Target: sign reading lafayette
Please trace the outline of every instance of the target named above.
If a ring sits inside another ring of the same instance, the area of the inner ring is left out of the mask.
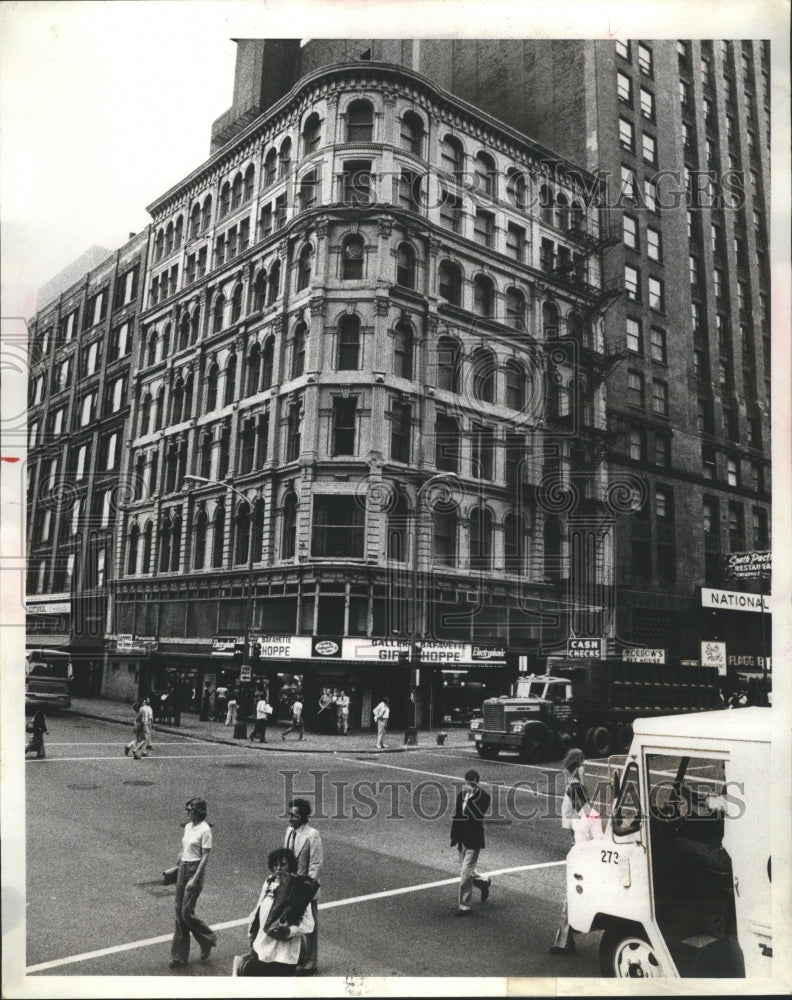
[[[772,566],[772,551],[750,551],[748,552],[731,552],[726,558],[726,576],[737,579],[753,579],[771,575]]]

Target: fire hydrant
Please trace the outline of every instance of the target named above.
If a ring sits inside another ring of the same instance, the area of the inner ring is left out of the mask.
[[[445,745],[447,738],[448,734],[444,732],[441,732],[436,735],[436,743],[441,746]]]

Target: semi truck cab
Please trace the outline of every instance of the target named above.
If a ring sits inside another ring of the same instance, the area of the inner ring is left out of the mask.
[[[756,707],[735,711],[721,711],[637,720],[626,763],[615,771],[612,809],[602,838],[575,844],[567,858],[567,896],[570,927],[582,934],[601,929],[600,962],[602,975],[622,978],[673,977],[767,977],[772,968],[770,822],[770,709]]]

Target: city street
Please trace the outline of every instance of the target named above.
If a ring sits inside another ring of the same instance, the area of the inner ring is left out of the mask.
[[[167,976],[174,889],[161,886],[161,872],[178,857],[185,800],[194,794],[207,798],[215,843],[197,913],[218,931],[219,943],[208,963],[199,963],[195,944],[186,975],[229,976],[233,955],[247,950],[246,920],[266,875],[266,853],[283,842],[286,799],[301,794],[313,801],[325,854],[320,901],[320,974],[331,976],[597,976],[597,936],[579,941],[578,955],[560,958],[548,955],[563,897],[563,860],[569,842],[557,816],[559,799],[553,787],[559,764],[531,768],[512,761],[480,761],[471,746],[427,747],[396,754],[285,752],[210,743],[175,735],[156,734],[154,755],[136,762],[122,753],[131,730],[116,724],[63,714],[52,718],[46,759],[26,761],[27,833],[27,968],[29,974]],[[494,799],[479,870],[492,874],[492,895],[483,906],[475,893],[473,918],[455,921],[458,866],[456,852],[449,847],[450,820],[459,780],[469,767],[476,766]]]

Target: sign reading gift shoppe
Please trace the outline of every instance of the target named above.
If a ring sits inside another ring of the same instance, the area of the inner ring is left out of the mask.
[[[262,659],[307,659],[318,660],[339,659],[362,663],[389,662],[398,663],[401,657],[410,653],[411,643],[403,639],[348,638],[316,638],[308,636],[261,635],[256,639]],[[416,641],[419,662],[423,665],[447,664],[504,666],[506,661],[506,647],[487,647],[472,643]]]

